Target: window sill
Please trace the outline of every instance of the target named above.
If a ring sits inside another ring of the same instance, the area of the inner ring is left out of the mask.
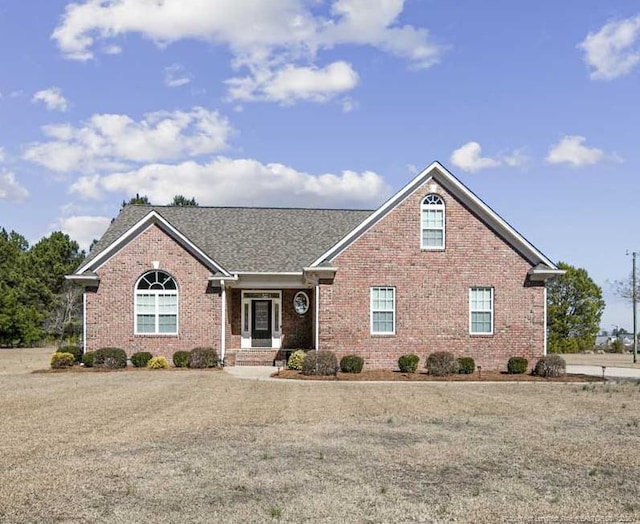
[[[370,333],[370,336],[378,338],[392,338],[396,336],[396,333]]]
[[[164,338],[175,338],[179,337],[179,333],[134,333],[134,336],[139,337],[144,337],[149,338],[147,337]]]
[[[424,252],[442,252],[446,251],[446,248],[442,247],[435,248],[421,247],[421,251]]]
[[[493,337],[494,335],[494,333],[469,333],[469,336],[472,337],[481,337],[479,338]]]

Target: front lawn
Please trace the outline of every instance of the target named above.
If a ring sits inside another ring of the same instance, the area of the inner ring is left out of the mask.
[[[222,371],[34,374],[30,371],[47,368],[51,350],[0,350],[0,522],[104,522],[108,523],[259,522],[523,522],[525,518],[555,521],[635,522],[640,520],[638,435],[640,430],[640,386],[635,383],[490,383],[370,384],[239,380]]]

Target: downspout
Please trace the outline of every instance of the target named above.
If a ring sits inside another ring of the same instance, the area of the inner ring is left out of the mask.
[[[548,330],[547,323],[547,288],[545,284],[543,295],[544,303],[543,313],[544,321],[544,338],[543,355],[547,357],[547,340],[548,336],[547,334]]]
[[[319,302],[320,304],[319,295],[320,288],[319,284],[316,284],[315,289],[315,306],[314,310],[315,314],[315,350],[318,351],[319,347]]]
[[[83,353],[87,352],[86,344],[87,340],[87,310],[86,306],[87,298],[86,287],[83,291]]]
[[[220,280],[221,288],[221,345],[220,358],[224,365],[225,354],[226,350],[226,293],[225,280]]]

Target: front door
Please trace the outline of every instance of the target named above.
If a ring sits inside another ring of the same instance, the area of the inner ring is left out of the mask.
[[[272,347],[272,300],[253,300],[251,304],[252,309],[251,341],[253,347]]]

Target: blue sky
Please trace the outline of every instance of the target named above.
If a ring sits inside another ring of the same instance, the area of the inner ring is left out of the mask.
[[[84,247],[101,234],[124,200],[136,193],[147,194],[153,203],[167,204],[175,193],[193,196],[203,205],[276,205],[375,208],[433,160],[439,160],[513,226],[551,258],[584,267],[603,289],[608,304],[601,327],[631,327],[631,307],[613,295],[610,282],[628,277],[632,262],[625,250],[640,250],[632,213],[640,191],[640,4],[630,0],[578,0],[529,2],[460,0],[103,0],[0,2],[0,157],[0,226],[20,232],[33,242],[55,230],[64,230]]]

